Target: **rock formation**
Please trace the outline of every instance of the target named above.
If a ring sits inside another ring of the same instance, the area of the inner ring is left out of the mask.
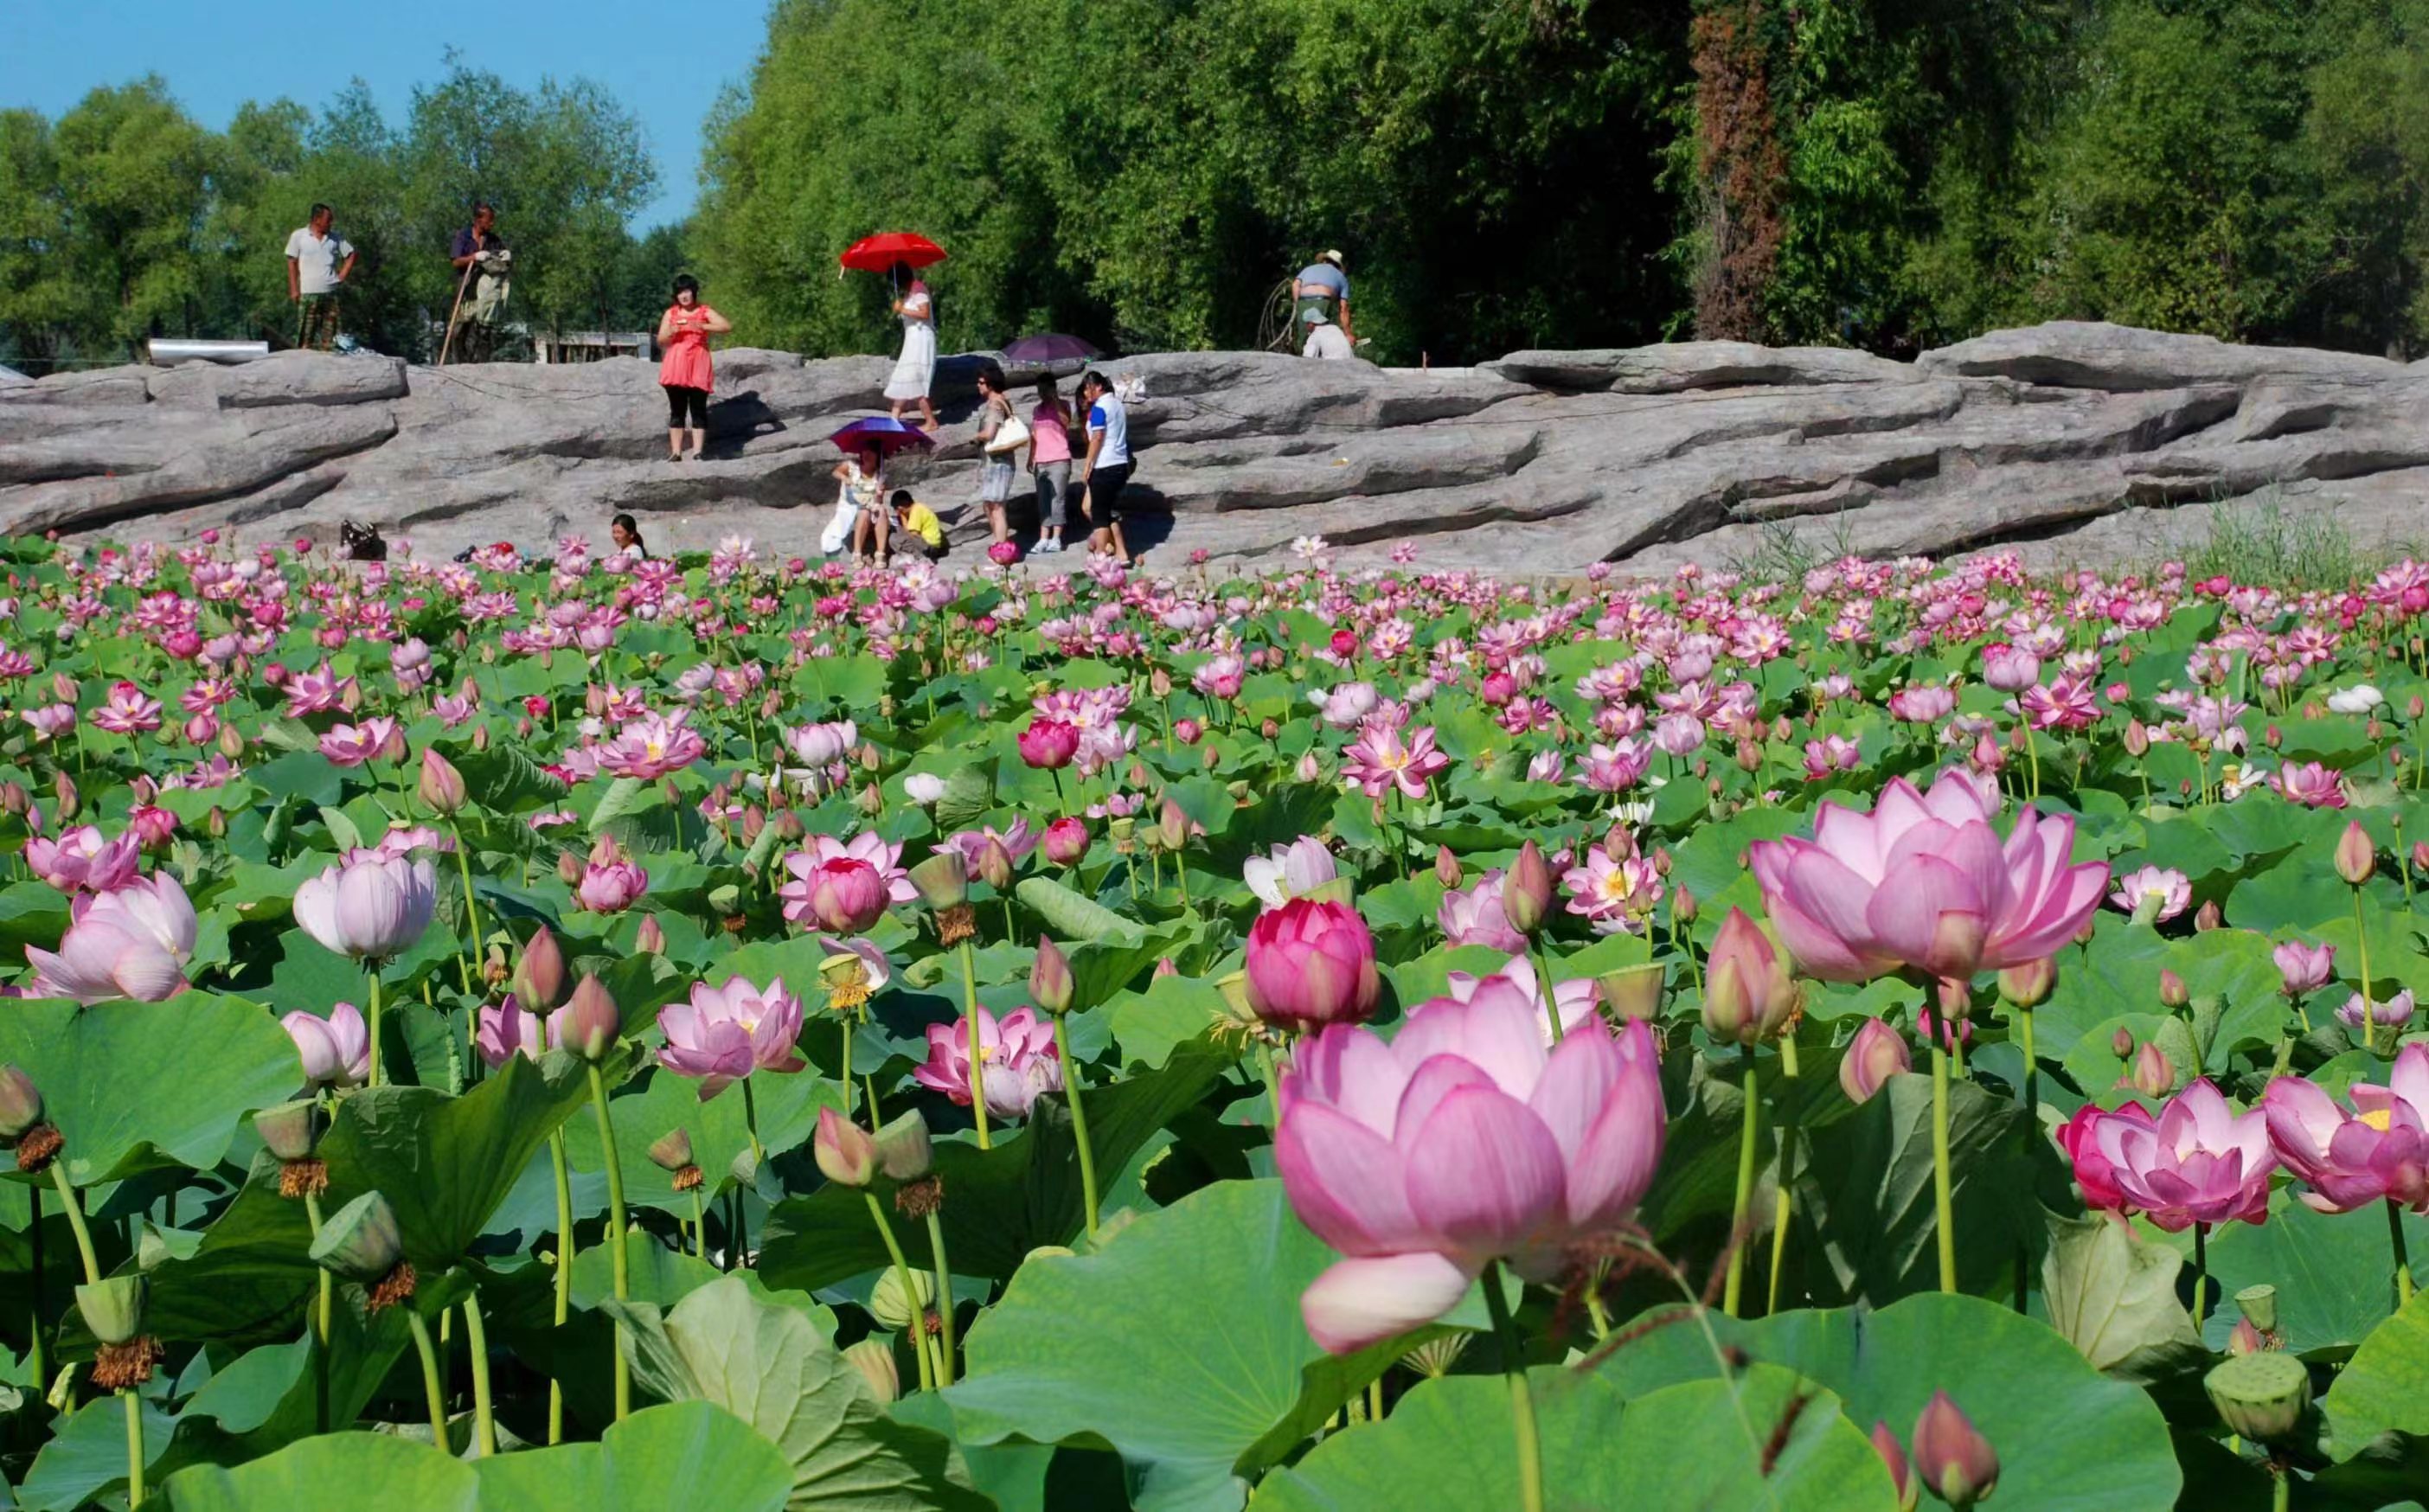
[[[2063,322],[1983,336],[1902,364],[1858,352],[1702,342],[1595,352],[1521,352],[1474,369],[1413,371],[1260,353],[1182,353],[1114,359],[1103,367],[1145,381],[1148,397],[1133,406],[1135,538],[1170,564],[1200,549],[1218,561],[1286,558],[1295,538],[1319,534],[1359,561],[1405,543],[1421,566],[1570,573],[1600,560],[1644,571],[1809,554],[1941,554],[2018,544],[2040,565],[2109,564],[2155,555],[2200,529],[2206,502],[2265,500],[2332,515],[2357,544],[2402,549],[2429,534],[2429,365],[2301,349],[2255,348],[2101,324]],[[377,524],[430,557],[497,538],[537,548],[567,530],[601,538],[612,512],[633,511],[658,550],[702,549],[737,530],[774,549],[809,553],[834,498],[832,431],[877,410],[888,359],[720,352],[708,458],[689,465],[664,461],[663,406],[652,364],[411,368],[394,358],[291,353],[238,367],[115,368],[0,388],[0,531],[183,540],[214,524],[254,534],[332,536],[340,518]],[[888,471],[944,513],[958,541],[980,535],[974,410],[967,356],[939,373],[946,427],[934,452],[909,454]]]

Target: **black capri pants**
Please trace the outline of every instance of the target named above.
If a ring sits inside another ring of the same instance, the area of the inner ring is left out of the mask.
[[[690,428],[705,431],[709,391],[703,388],[675,385],[661,385],[668,398],[670,429]]]

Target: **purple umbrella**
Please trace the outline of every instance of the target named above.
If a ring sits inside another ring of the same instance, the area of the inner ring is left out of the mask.
[[[1001,356],[1008,363],[1030,365],[1047,365],[1068,361],[1085,362],[1099,356],[1099,350],[1082,338],[1061,334],[1047,333],[1024,337],[1012,342],[1002,350]]]
[[[918,428],[889,417],[870,417],[854,421],[834,434],[830,439],[848,454],[874,448],[884,457],[890,457],[899,452],[914,446],[926,447],[934,444],[930,436]]]

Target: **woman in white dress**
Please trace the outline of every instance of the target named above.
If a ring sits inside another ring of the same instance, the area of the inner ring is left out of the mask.
[[[892,272],[898,286],[907,277],[907,288],[890,306],[904,325],[901,353],[883,392],[891,403],[891,418],[901,420],[907,404],[916,401],[921,410],[923,429],[933,435],[939,427],[930,394],[937,352],[933,299],[926,286],[906,264],[898,263]]]

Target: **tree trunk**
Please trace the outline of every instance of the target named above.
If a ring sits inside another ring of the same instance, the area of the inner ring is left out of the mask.
[[[1708,0],[1691,25],[1691,53],[1697,80],[1695,105],[1706,243],[1694,290],[1697,337],[1761,342],[1770,337],[1767,298],[1784,230],[1786,159],[1773,108],[1762,32],[1763,0]]]

